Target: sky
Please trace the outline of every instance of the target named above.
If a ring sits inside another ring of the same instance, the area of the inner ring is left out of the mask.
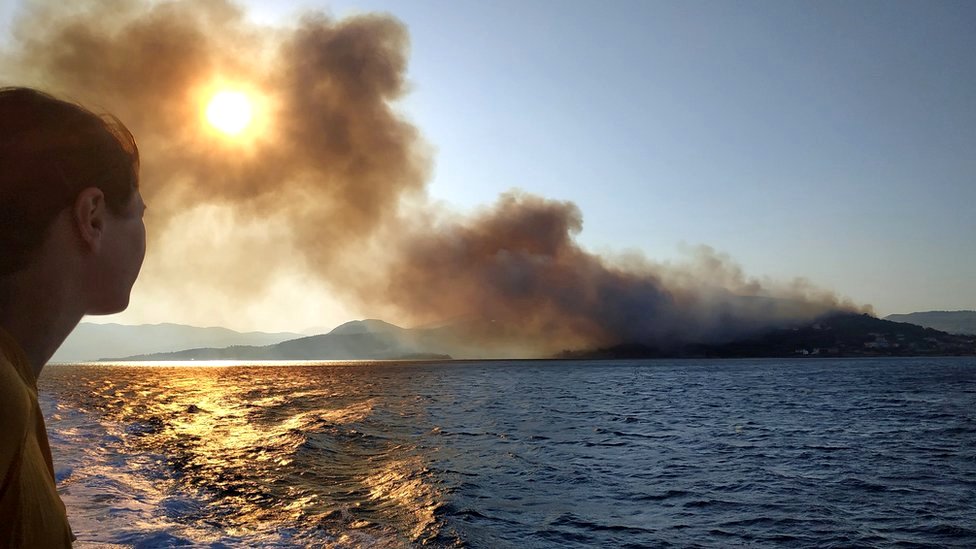
[[[976,309],[976,55],[976,4],[969,2],[437,2],[262,2],[244,2],[255,21],[286,26],[306,9],[323,10],[337,17],[366,12],[388,12],[404,23],[410,34],[409,93],[398,108],[432,147],[434,167],[427,189],[431,198],[459,211],[475,211],[512,188],[577,204],[584,218],[579,243],[596,252],[637,251],[658,262],[678,261],[696,246],[707,245],[737,261],[748,274],[786,280],[800,276],[862,304],[871,304],[878,316],[922,310]],[[287,317],[265,322],[247,321],[229,327],[297,330],[334,325],[363,313],[335,301],[324,291],[302,293],[300,279],[280,281],[275,299],[306,295],[308,306]],[[100,321],[141,322],[177,321],[139,301],[138,284],[131,311]],[[8,27],[20,2],[5,0],[0,8],[0,24]]]
[[[431,195],[465,209],[493,201],[498,193],[512,187],[575,201],[585,214],[581,242],[594,249],[637,249],[656,259],[679,256],[683,245],[705,244],[733,256],[749,273],[784,278],[803,276],[874,307],[880,315],[919,310],[976,308],[976,55],[976,6],[966,2],[626,2],[540,2],[352,2],[327,5],[335,16],[361,11],[388,11],[404,22],[411,32],[410,76],[415,88],[403,108],[437,150]],[[297,9],[262,13],[283,18]]]

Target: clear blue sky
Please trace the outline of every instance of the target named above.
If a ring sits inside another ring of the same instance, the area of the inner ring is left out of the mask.
[[[875,307],[880,315],[918,310],[976,308],[976,2],[899,1],[715,2],[499,2],[405,1],[250,2],[255,17],[284,22],[305,7],[324,9],[338,16],[367,11],[387,11],[408,25],[412,40],[410,78],[415,89],[401,107],[437,150],[431,196],[465,210],[493,202],[499,193],[514,187],[579,204],[585,219],[581,242],[591,249],[640,250],[657,261],[676,258],[680,243],[709,245],[736,258],[750,274],[787,278],[801,276]]]

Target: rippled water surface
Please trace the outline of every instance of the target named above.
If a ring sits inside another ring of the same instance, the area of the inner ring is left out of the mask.
[[[389,363],[258,365],[50,365],[40,383],[59,483],[81,546],[342,547],[661,547],[665,546],[976,547],[976,358],[947,359],[691,361]]]

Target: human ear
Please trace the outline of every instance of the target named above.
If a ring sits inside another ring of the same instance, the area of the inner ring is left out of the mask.
[[[79,233],[81,240],[88,246],[91,251],[99,251],[105,226],[106,206],[103,192],[99,188],[91,187],[83,190],[79,193],[75,200],[72,212],[73,222]]]

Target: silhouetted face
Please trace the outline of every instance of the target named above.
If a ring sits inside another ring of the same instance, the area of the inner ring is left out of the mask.
[[[99,255],[98,271],[89,314],[110,314],[124,310],[128,306],[131,289],[140,271],[146,253],[146,231],[143,219],[145,205],[140,193],[136,190],[123,211],[117,214],[110,211],[107,217],[103,242]]]

